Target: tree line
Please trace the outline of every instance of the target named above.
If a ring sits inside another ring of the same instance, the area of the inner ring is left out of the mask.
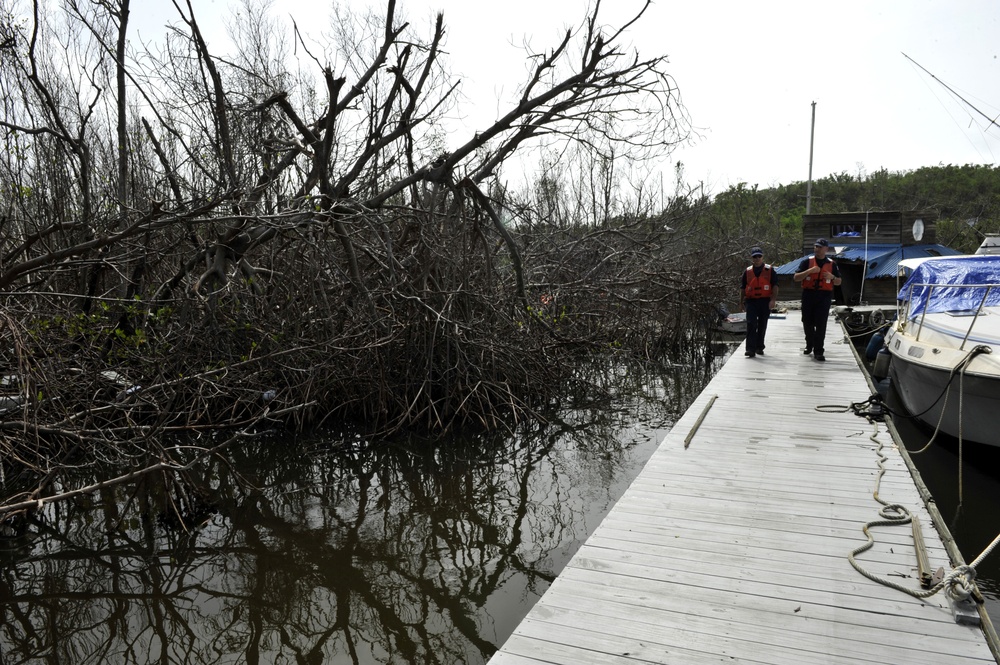
[[[928,210],[938,213],[937,238],[940,243],[968,253],[979,247],[985,234],[1000,234],[1000,167],[989,165],[939,165],[895,172],[881,169],[872,173],[837,173],[813,181],[811,211],[815,215],[847,212]],[[728,227],[741,234],[755,237],[768,248],[771,257],[778,263],[796,259],[801,253],[802,218],[805,214],[807,185],[805,181],[765,188],[740,183],[713,197],[705,196],[705,204],[709,217],[716,220],[720,230]]]

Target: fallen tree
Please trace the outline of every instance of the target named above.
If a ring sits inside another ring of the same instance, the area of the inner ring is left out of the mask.
[[[266,14],[249,6],[234,59],[213,56],[189,2],[161,52],[126,53],[129,1],[74,1],[58,23],[43,16],[36,1],[22,23],[8,15],[0,32],[6,154],[0,157],[3,225],[0,231],[3,391],[0,431],[7,513],[58,494],[60,468],[102,462],[161,474],[185,468],[192,453],[221,454],[217,445],[177,446],[177,439],[228,429],[246,436],[270,426],[305,428],[353,419],[382,434],[416,428],[439,432],[455,427],[492,427],[533,414],[534,405],[560,389],[576,359],[613,350],[652,358],[677,345],[710,310],[730,277],[707,266],[720,249],[698,239],[686,217],[647,207],[595,223],[546,224],[533,204],[508,190],[498,176],[514,154],[534,141],[580,141],[609,160],[618,151],[657,154],[685,138],[684,111],[662,56],[645,60],[619,46],[624,29],[606,30],[599,22],[599,7],[549,51],[528,54],[533,70],[500,118],[464,141],[444,142],[441,127],[456,88],[442,65],[443,16],[424,40],[398,19],[392,0],[381,18],[340,16],[339,57],[313,55],[316,46],[295,33],[317,76],[317,86],[296,79]]]

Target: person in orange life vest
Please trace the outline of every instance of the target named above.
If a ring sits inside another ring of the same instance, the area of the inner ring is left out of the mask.
[[[774,308],[777,291],[777,275],[771,266],[763,262],[763,253],[761,247],[753,247],[750,252],[752,263],[743,273],[741,280],[741,309],[746,312],[747,331],[745,356],[751,358],[764,354],[766,330],[770,312]]]
[[[802,319],[806,345],[803,351],[806,355],[813,354],[816,361],[825,361],[824,349],[826,329],[833,297],[834,286],[840,285],[842,280],[838,266],[826,256],[829,244],[825,238],[818,238],[814,244],[814,255],[802,261],[793,277],[794,282],[802,282]]]

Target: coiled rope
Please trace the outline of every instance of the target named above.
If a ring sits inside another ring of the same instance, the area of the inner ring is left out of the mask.
[[[869,398],[861,402],[852,402],[848,406],[838,405],[820,405],[815,407],[815,410],[826,413],[839,413],[851,411],[856,415],[877,421],[882,421],[886,413],[892,413],[889,408],[885,405],[882,397],[877,393],[871,395]]]
[[[848,556],[849,561],[856,571],[872,581],[897,590],[919,599],[929,598],[944,589],[949,597],[957,602],[966,601],[975,594],[974,582],[976,575],[976,568],[993,550],[1000,542],[1000,533],[993,541],[972,563],[957,566],[943,576],[939,582],[925,590],[916,590],[877,575],[863,568],[855,558],[871,548],[875,542],[869,528],[879,526],[900,526],[912,523],[912,517],[908,509],[900,504],[891,504],[883,500],[879,495],[881,480],[885,473],[885,463],[888,459],[882,452],[884,445],[878,438],[879,428],[876,422],[870,419],[875,431],[869,438],[877,445],[876,452],[878,456],[878,471],[873,496],[883,507],[878,511],[881,519],[867,522],[862,529],[867,539],[866,543],[854,549]]]

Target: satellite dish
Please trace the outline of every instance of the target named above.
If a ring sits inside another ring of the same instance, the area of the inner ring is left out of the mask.
[[[924,231],[924,225],[923,220],[919,218],[914,221],[912,228],[912,233],[914,240],[919,242],[922,239]]]

